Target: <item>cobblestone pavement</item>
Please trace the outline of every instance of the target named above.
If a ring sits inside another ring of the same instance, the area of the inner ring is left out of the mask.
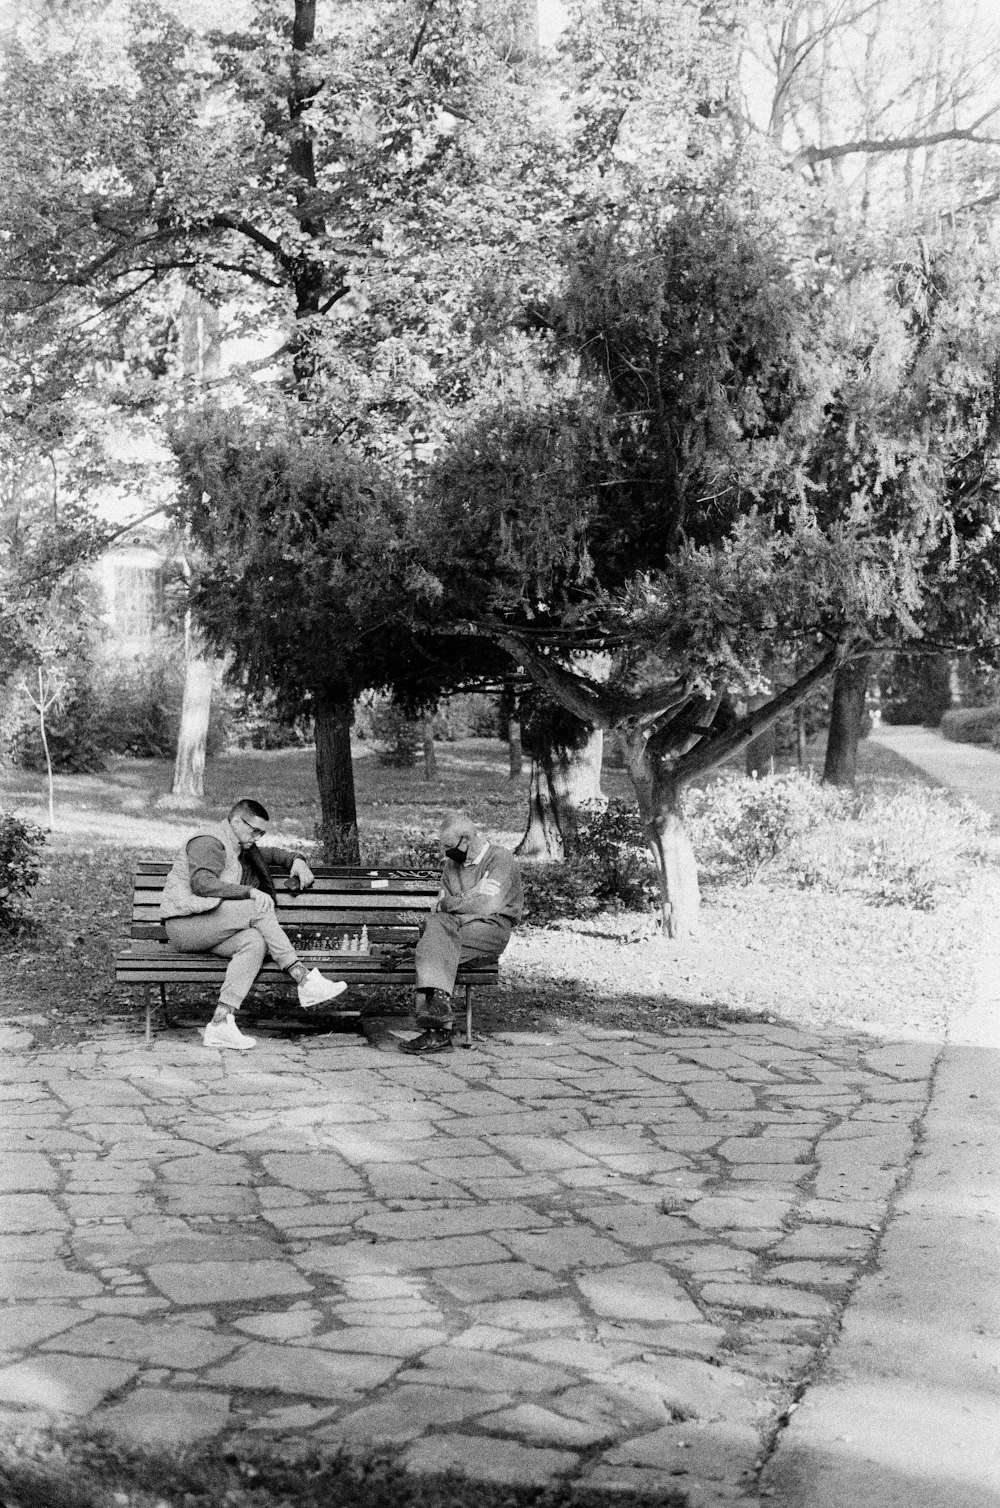
[[[820,1355],[859,1276],[871,1268],[897,1187],[906,1177],[938,1050],[931,1044],[886,1045],[851,1035],[820,1038],[777,1026],[750,1024],[658,1034],[571,1028],[554,1035],[506,1034],[430,1062],[379,1051],[352,1036],[266,1040],[248,1056],[207,1051],[193,1032],[160,1035],[152,1050],[116,1029],[71,1052],[38,1049],[27,1029],[2,1029],[3,1160],[0,1164],[0,1410],[6,1431],[76,1419],[152,1445],[238,1436],[307,1438],[321,1445],[396,1446],[414,1471],[456,1468],[486,1478],[688,1491],[690,1505],[756,1500],[756,1471]]]

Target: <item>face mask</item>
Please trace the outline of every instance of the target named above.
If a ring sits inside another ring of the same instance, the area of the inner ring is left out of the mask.
[[[459,866],[464,865],[467,860],[469,843],[467,838],[463,838],[458,845],[445,849],[445,856]]]

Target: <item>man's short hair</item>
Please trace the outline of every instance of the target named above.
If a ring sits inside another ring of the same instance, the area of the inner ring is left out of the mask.
[[[261,803],[252,798],[242,798],[234,804],[229,813],[229,817],[238,816],[248,820],[251,816],[265,822],[270,822],[269,813]]]
[[[452,811],[445,814],[440,824],[439,833],[442,837],[446,833],[454,833],[459,836],[471,838],[478,834],[478,829],[474,820],[466,814],[456,811]]]

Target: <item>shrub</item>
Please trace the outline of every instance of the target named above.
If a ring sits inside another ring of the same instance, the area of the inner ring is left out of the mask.
[[[102,746],[99,713],[88,684],[77,682],[65,695],[61,703],[46,714],[45,727],[49,756],[54,771],[69,773],[91,773],[103,770],[107,764],[106,751]],[[16,766],[37,772],[46,772],[46,760],[37,711],[24,697],[10,732],[9,757]]]
[[[943,715],[951,705],[951,671],[949,658],[942,655],[909,655],[897,654],[887,658],[878,674],[883,721],[889,724],[918,724],[937,728]]]
[[[419,827],[405,827],[399,831],[390,848],[374,851],[364,861],[376,867],[393,867],[423,869],[440,873],[442,861],[438,842]]]
[[[372,712],[372,730],[379,764],[385,767],[403,769],[413,768],[417,761],[420,741],[418,725],[390,701],[375,705]]]
[[[636,807],[620,800],[611,800],[604,810],[595,812],[580,824],[578,832],[578,863],[588,868],[594,877],[594,893],[599,900],[616,902],[630,908],[641,908],[650,902],[657,892],[657,872]]]
[[[40,876],[41,868],[40,853],[47,836],[41,828],[9,814],[0,814],[0,931],[6,932],[15,931],[24,919],[23,903],[30,895]]]
[[[1000,747],[1000,705],[995,704],[987,707],[955,709],[945,713],[941,720],[940,729],[943,736],[951,741]]]
[[[71,688],[63,703],[46,718],[46,729],[53,769],[70,773],[86,773],[105,769],[109,753],[151,758],[175,755],[183,700],[185,673],[183,646],[179,640],[163,638],[142,655],[86,661],[76,667]],[[25,699],[11,737],[11,757],[16,765],[41,772],[46,767],[37,714]],[[229,699],[217,693],[213,697],[206,749],[209,755],[216,753],[226,744],[230,715]]]
[[[526,865],[521,868],[525,903],[524,920],[530,924],[542,926],[555,920],[588,916],[600,911],[602,903],[595,892],[594,872],[578,861],[559,863]]]
[[[907,906],[916,909],[932,909],[943,890],[963,884],[969,862],[984,858],[990,825],[987,813],[949,793],[915,784],[903,786],[880,782],[861,794],[839,819],[810,835],[798,846],[787,867],[790,876],[803,886],[858,893],[874,904]]]
[[[499,697],[471,692],[457,694],[442,701],[437,710],[434,722],[435,737],[448,742],[472,738],[506,738],[506,727],[501,725]]]
[[[252,696],[243,695],[233,698],[228,709],[227,726],[229,746],[238,749],[272,750],[305,747],[312,742],[314,732],[311,720],[307,718],[296,719],[291,722],[278,717],[274,695]]]
[[[612,800],[605,809],[592,812],[579,826],[577,847],[573,857],[560,864],[530,865],[522,868],[527,918],[539,925],[558,918],[587,916],[607,907],[645,909],[657,895],[656,868],[636,809],[623,801]]]
[[[702,789],[692,789],[685,794],[684,810],[688,828],[699,861],[708,879],[738,878],[747,885],[810,830],[843,808],[844,795],[795,770],[762,777],[728,776]]]

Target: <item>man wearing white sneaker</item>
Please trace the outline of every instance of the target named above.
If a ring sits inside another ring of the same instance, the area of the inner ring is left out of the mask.
[[[211,952],[229,959],[216,1012],[202,1034],[205,1046],[249,1050],[257,1040],[242,1033],[234,1020],[268,953],[297,984],[300,1006],[308,1009],[338,997],[347,985],[327,981],[317,969],[307,970],[277,920],[271,868],[288,873],[304,889],[315,881],[305,859],[286,849],[257,847],[267,831],[269,813],[258,801],[244,797],[233,806],[225,822],[207,826],[190,838],[179,852],[163,888],[160,911],[170,943],[181,952]]]

